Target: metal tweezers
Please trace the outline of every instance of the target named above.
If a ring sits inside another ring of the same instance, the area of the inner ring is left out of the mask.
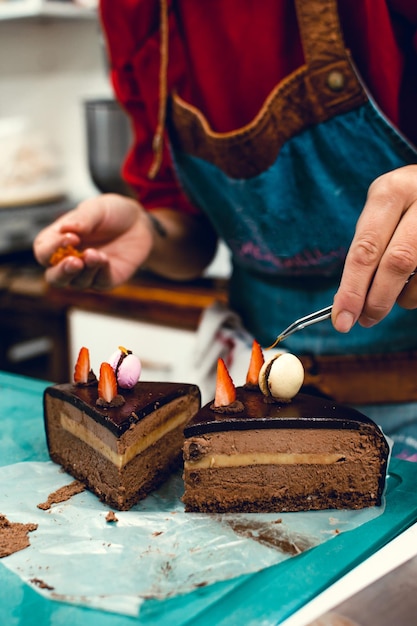
[[[295,321],[282,332],[279,334],[273,344],[266,349],[271,349],[275,347],[283,340],[294,333],[311,325],[328,319],[331,317],[332,309],[332,305],[312,313]],[[405,284],[406,286],[412,278],[417,274],[417,269],[411,273]]]
[[[278,336],[275,341],[268,349],[274,348],[280,342],[292,334],[309,326],[316,323],[329,319],[331,316],[332,310],[332,306],[329,306],[310,314],[295,321],[282,332]]]

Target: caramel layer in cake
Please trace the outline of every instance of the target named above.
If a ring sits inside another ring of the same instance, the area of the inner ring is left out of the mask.
[[[184,426],[200,407],[200,396],[198,388],[193,385],[180,385],[173,383],[155,383],[139,382],[132,390],[122,391],[126,402],[122,407],[100,408],[95,405],[97,394],[97,386],[56,385],[45,390],[44,409],[47,440],[51,458],[71,474],[83,482],[105,502],[118,509],[127,509],[162,483],[178,466],[181,459]]]
[[[231,415],[215,413],[207,404],[185,428],[184,465],[185,493],[183,498],[187,511],[227,512],[292,511],[333,508],[360,508],[380,504],[385,482],[388,448],[385,438],[377,426],[361,413],[322,399],[299,394],[288,404],[268,403],[260,392],[237,388],[237,397],[244,405],[244,412]]]

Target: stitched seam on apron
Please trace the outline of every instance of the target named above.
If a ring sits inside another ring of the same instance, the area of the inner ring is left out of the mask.
[[[312,125],[326,121],[339,113],[348,112],[367,102],[367,97],[347,59],[311,72],[307,66],[302,67],[285,79],[269,95],[260,112],[253,121],[241,128],[225,133],[214,132],[204,115],[196,108],[186,103],[178,96],[174,96],[171,109],[172,121],[170,134],[172,143],[176,149],[208,161],[216,165],[232,178],[249,178],[263,172],[274,163],[281,148],[289,139]],[[333,92],[325,85],[328,72],[335,69],[342,72],[345,77],[347,88],[343,93]]]

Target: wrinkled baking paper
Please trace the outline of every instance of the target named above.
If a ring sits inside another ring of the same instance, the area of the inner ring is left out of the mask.
[[[38,524],[37,529],[29,534],[30,547],[3,558],[0,562],[43,595],[51,599],[136,617],[146,599],[163,599],[190,592],[201,586],[255,572],[283,561],[330,539],[339,533],[355,528],[383,514],[383,506],[356,511],[322,511],[295,513],[210,515],[185,512],[180,499],[183,492],[181,474],[174,475],[163,487],[127,512],[114,511],[117,521],[106,521],[110,508],[99,501],[92,493],[85,491],[46,510],[39,509],[37,505],[46,501],[52,492],[75,480],[53,462],[26,462],[0,468],[0,512],[11,522]]]

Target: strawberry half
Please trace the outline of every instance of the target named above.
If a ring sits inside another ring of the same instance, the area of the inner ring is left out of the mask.
[[[90,368],[90,362],[89,351],[86,347],[82,347],[79,352],[78,358],[74,370],[74,382],[81,384],[87,384],[89,376]]]
[[[253,342],[252,347],[251,357],[246,379],[246,384],[253,385],[258,385],[259,372],[262,367],[264,363],[264,356],[260,345],[254,338]]]
[[[226,366],[222,358],[219,358],[217,364],[217,372],[216,387],[214,403],[214,407],[226,406],[233,403],[236,399],[236,390]]]
[[[98,385],[98,396],[103,400],[108,403],[109,403],[114,399],[117,394],[117,383],[115,374],[113,369],[111,365],[107,362],[103,362],[100,367],[100,373]]]

